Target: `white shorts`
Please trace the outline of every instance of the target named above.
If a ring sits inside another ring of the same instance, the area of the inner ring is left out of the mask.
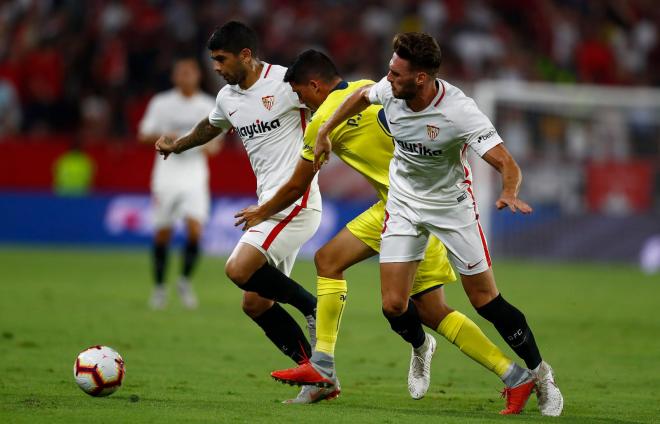
[[[320,224],[321,218],[321,212],[313,209],[303,208],[298,205],[291,205],[290,207],[246,231],[238,243],[246,243],[255,247],[263,253],[269,264],[275,267],[289,277],[297,255],[302,245],[313,236]]]
[[[152,191],[154,225],[156,229],[172,227],[177,220],[181,218],[192,218],[203,224],[207,221],[209,214],[210,196],[207,184],[201,184],[195,187],[168,187],[165,189],[156,189]]]
[[[423,259],[428,242],[429,234],[435,235],[446,247],[450,261],[460,274],[469,275],[477,274],[488,270],[492,264],[486,241],[479,223],[477,211],[471,199],[467,199],[457,205],[430,212],[418,209],[414,210],[389,198],[386,208],[386,213],[382,237],[380,259],[380,263],[401,262],[411,262]]]

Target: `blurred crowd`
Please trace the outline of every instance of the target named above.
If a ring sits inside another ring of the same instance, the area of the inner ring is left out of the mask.
[[[658,39],[660,8],[656,0],[319,0],[13,0],[0,2],[0,135],[15,134],[75,133],[83,141],[132,136],[152,93],[171,87],[168,78],[173,57],[194,54],[205,64],[205,91],[215,94],[222,81],[212,73],[204,43],[215,27],[231,19],[243,20],[259,31],[263,60],[286,65],[302,50],[313,46],[327,51],[347,78],[378,78],[385,74],[393,34],[400,31],[426,31],[437,37],[443,49],[444,61],[441,72],[444,78],[466,82],[495,79],[571,82],[617,85],[660,86],[660,43]]]

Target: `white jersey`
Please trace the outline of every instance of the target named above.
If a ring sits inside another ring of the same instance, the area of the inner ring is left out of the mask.
[[[207,116],[214,106],[213,97],[200,92],[190,97],[183,96],[179,90],[173,89],[158,94],[151,99],[144,116],[139,126],[139,133],[144,134],[174,134],[180,136],[188,132],[198,123]],[[152,174],[152,190],[170,187],[195,187],[201,185],[208,185],[208,166],[207,159],[202,147],[197,147],[176,155],[170,155],[167,160],[163,160],[157,153]]]
[[[293,172],[299,159],[299,154],[303,146],[303,136],[307,121],[307,110],[300,102],[288,83],[282,82],[287,69],[281,66],[264,63],[260,78],[252,86],[245,90],[236,85],[225,85],[217,95],[215,107],[209,115],[209,122],[216,127],[228,129],[233,127],[242,140],[257,180],[257,194],[260,204],[273,197],[281,185],[289,179]],[[315,177],[308,192],[295,202],[296,204],[321,211],[321,200],[316,177]]]
[[[431,103],[424,110],[417,112],[412,111],[404,100],[394,98],[390,83],[384,78],[371,88],[369,98],[372,104],[382,104],[388,121],[390,131],[395,140],[395,150],[389,173],[390,182],[389,197],[409,205],[413,209],[434,209],[455,206],[471,194],[472,175],[466,156],[466,150],[468,146],[481,156],[502,141],[489,119],[478,109],[474,101],[456,87],[437,78],[438,93]]]

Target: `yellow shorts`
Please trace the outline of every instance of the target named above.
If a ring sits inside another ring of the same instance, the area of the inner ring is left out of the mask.
[[[455,281],[456,276],[448,260],[445,246],[435,237],[431,235],[425,254],[425,258],[420,262],[410,296],[427,291],[437,286]],[[385,202],[379,201],[350,222],[346,226],[349,231],[375,251],[380,252],[381,235],[385,211]]]

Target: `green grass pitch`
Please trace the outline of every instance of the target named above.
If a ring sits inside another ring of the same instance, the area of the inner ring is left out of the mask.
[[[503,417],[496,415],[503,403],[497,391],[503,386],[496,377],[467,358],[439,336],[429,394],[416,402],[407,393],[406,380],[410,351],[390,329],[381,314],[377,262],[371,261],[358,265],[348,273],[349,295],[337,349],[337,365],[343,388],[340,399],[313,405],[283,405],[279,401],[295,395],[298,389],[271,381],[269,371],[291,365],[240,310],[240,292],[224,276],[222,259],[204,258],[194,279],[202,305],[196,312],[182,309],[170,283],[170,308],[158,313],[145,307],[151,289],[148,252],[84,249],[36,249],[4,247],[0,252],[0,423],[195,423],[199,422],[420,423],[551,422],[606,423],[660,422],[660,277],[643,275],[633,267],[621,265],[566,265],[519,262],[498,262],[494,265],[499,287],[505,297],[524,311],[546,359],[554,366],[565,400],[564,416],[557,419],[540,417],[534,396],[521,416]],[[73,381],[72,368],[77,352],[93,344],[106,344],[117,349],[126,360],[127,374],[122,389],[108,398],[92,398],[80,391]],[[449,303],[473,318],[499,346],[512,355],[492,327],[471,309],[458,283],[446,287]],[[292,276],[314,292],[315,274],[311,262],[299,261]],[[178,267],[176,260],[170,267],[172,277]]]

